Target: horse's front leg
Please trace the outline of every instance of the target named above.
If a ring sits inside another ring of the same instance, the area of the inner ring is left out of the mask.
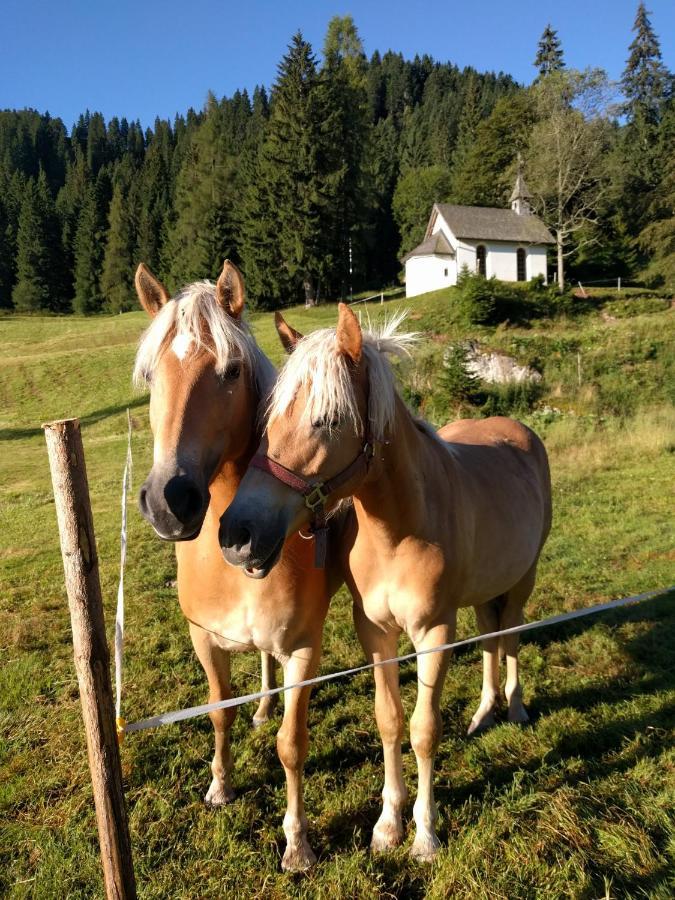
[[[287,808],[283,823],[287,844],[282,861],[282,869],[289,871],[300,871],[311,867],[317,860],[309,845],[307,837],[307,821],[304,810],[303,789],[303,769],[307,754],[308,744],[307,717],[311,688],[303,688],[284,692],[284,712],[282,724],[277,736],[277,752],[285,771],[287,787]],[[297,649],[284,664],[284,684],[289,685],[312,678],[317,672],[320,656],[320,646]]]
[[[230,730],[236,715],[236,708],[217,710],[209,714],[215,732],[215,749],[212,765],[212,781],[205,798],[206,805],[215,807],[220,806],[234,799],[235,795],[231,782],[231,775],[233,763],[230,748]],[[219,647],[214,636],[209,632],[191,623],[190,634],[195,651],[206,674],[209,686],[209,703],[218,702],[232,696],[230,681],[230,653]]]
[[[277,687],[275,661],[273,656],[267,652],[261,651],[261,689],[263,692],[271,689]],[[278,702],[278,693],[261,699],[258,707],[253,717],[252,722],[254,727],[258,727],[268,721],[272,714]]]
[[[442,736],[442,724],[440,712],[440,700],[443,684],[450,659],[449,650],[420,656],[417,663],[418,681],[418,691],[416,705],[410,723],[411,743],[416,756],[418,771],[418,791],[413,810],[416,827],[416,835],[410,852],[412,856],[422,861],[432,860],[440,845],[435,832],[435,825],[438,815],[434,797],[433,778],[434,759]],[[450,642],[454,639],[455,627],[454,622],[450,625],[439,625],[427,631],[423,638],[414,641],[415,649],[421,651]]]
[[[404,728],[404,717],[399,688],[399,667],[397,662],[374,668],[376,722],[383,746],[384,766],[384,784],[382,792],[383,805],[381,814],[373,829],[371,848],[374,852],[390,850],[400,844],[403,838],[403,828],[402,815],[408,796],[402,772],[401,745]],[[359,639],[369,662],[378,662],[382,660],[395,658],[397,654],[398,632],[384,632],[367,619],[363,611],[354,605],[354,621]]]

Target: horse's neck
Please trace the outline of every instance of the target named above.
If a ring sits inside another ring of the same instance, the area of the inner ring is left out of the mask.
[[[359,522],[359,532],[373,541],[397,544],[407,535],[417,530],[418,524],[425,515],[425,494],[434,487],[428,483],[435,473],[434,468],[438,460],[438,452],[432,436],[420,429],[403,402],[397,394],[393,439],[377,447],[375,461],[368,476],[354,496],[356,514]]]

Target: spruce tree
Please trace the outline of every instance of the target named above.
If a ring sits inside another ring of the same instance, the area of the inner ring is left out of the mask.
[[[133,279],[136,261],[134,257],[135,237],[133,210],[133,198],[126,178],[118,176],[114,185],[109,214],[109,226],[100,285],[105,307],[109,311],[115,313],[126,311],[135,308],[133,288]]]
[[[476,138],[476,131],[481,119],[481,103],[480,90],[475,72],[471,71],[466,85],[461,115],[459,121],[457,142],[452,159],[453,171],[462,171]]]
[[[49,191],[45,174],[41,169],[37,180],[30,179],[27,184],[19,218],[17,241],[17,276],[12,295],[13,303],[17,310],[26,311],[48,310],[60,312],[65,306],[59,225],[53,200]]]
[[[630,53],[622,78],[622,88],[627,99],[626,112],[630,122],[641,118],[650,123],[657,122],[665,99],[668,79],[668,72],[661,60],[660,43],[652,27],[644,2],[639,2],[633,29],[635,36],[629,47]]]
[[[328,93],[320,78],[311,46],[297,33],[279,67],[272,98],[270,119],[242,211],[243,246],[242,250],[249,292],[259,305],[269,308],[285,303],[298,302],[303,296],[306,303],[314,303],[330,269],[332,248],[327,245],[324,223],[335,195],[337,175],[334,169],[334,129],[336,112],[327,104]]]
[[[4,192],[0,191],[0,308],[12,308],[12,290],[13,274],[11,262],[12,258],[10,247],[9,216],[4,200]],[[1,171],[0,173],[0,186],[5,180]]]
[[[103,307],[103,298],[100,286],[107,228],[107,216],[110,199],[110,180],[106,171],[101,169],[94,185],[89,188],[81,209],[74,244],[75,251],[74,264],[74,287],[73,310],[81,315],[100,311]]]
[[[175,217],[169,238],[171,263],[170,282],[176,288],[188,282],[216,274],[222,266],[223,259],[230,257],[237,259],[238,255],[234,240],[232,212],[236,194],[235,175],[235,160],[227,149],[222,109],[212,94],[208,100],[204,121],[195,132],[177,178],[175,197]]]
[[[556,31],[548,23],[540,39],[536,56],[534,61],[534,65],[539,71],[539,76],[544,77],[552,72],[558,71],[564,67],[563,54],[561,43]]]
[[[625,110],[628,121],[621,138],[622,163],[621,182],[621,200],[622,214],[633,237],[644,230],[650,221],[650,210],[665,161],[672,152],[672,147],[662,159],[659,149],[659,122],[666,102],[668,90],[668,73],[662,63],[659,42],[652,28],[644,3],[639,3],[633,30],[636,36],[630,45],[630,53],[622,80],[622,87],[627,100]]]
[[[321,73],[326,92],[326,104],[333,113],[332,131],[333,157],[328,166],[335,174],[331,184],[332,200],[328,206],[324,226],[332,264],[327,271],[324,292],[345,297],[350,286],[350,244],[352,265],[351,286],[364,277],[364,244],[365,206],[368,199],[369,187],[364,177],[364,155],[369,136],[369,121],[365,71],[366,65],[362,44],[352,17],[335,17],[330,21],[324,45],[324,65]]]

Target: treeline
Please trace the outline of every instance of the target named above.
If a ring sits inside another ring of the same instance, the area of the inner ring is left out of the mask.
[[[220,100],[210,94],[204,108],[169,121],[157,119],[152,128],[87,111],[68,132],[62,121],[32,110],[0,112],[0,306],[26,311],[116,312],[135,307],[132,281],[137,262],[144,261],[174,290],[190,280],[216,276],[225,256],[243,266],[251,302],[265,308],[301,301],[345,296],[350,290],[393,283],[400,271],[400,255],[420,239],[431,203],[435,200],[501,206],[507,202],[517,153],[524,148],[537,115],[529,93],[504,74],[480,73],[418,56],[410,62],[392,51],[366,59],[353,19],[336,17],[329,23],[320,63],[300,33],[293,37],[269,96],[262,86]],[[646,85],[659,102],[643,116],[643,96],[628,109],[626,125],[613,124],[611,153],[616,171],[593,224],[597,260],[617,274],[634,273],[647,266],[653,280],[665,278],[653,251],[654,242],[668,245],[672,189],[672,78],[653,66]],[[551,29],[536,59],[543,78],[565,66]],[[589,265],[589,256],[578,250],[576,264]],[[646,52],[658,62],[658,42]]]

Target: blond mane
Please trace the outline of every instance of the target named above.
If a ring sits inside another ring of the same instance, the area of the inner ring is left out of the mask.
[[[312,421],[322,420],[329,425],[335,421],[349,421],[357,431],[363,429],[347,359],[337,348],[335,327],[315,331],[300,341],[280,372],[269,402],[268,419],[269,424],[285,413],[292,404],[300,388],[306,389],[307,395],[303,418]],[[387,356],[410,357],[410,347],[419,339],[416,333],[399,333],[398,329],[406,315],[405,311],[386,321],[378,328],[363,330],[363,354],[367,361],[369,384],[369,398],[368,413],[370,432],[378,440],[391,432],[394,420],[396,391],[394,374]]]
[[[235,319],[226,313],[216,298],[214,284],[206,280],[187,285],[176,297],[165,304],[141,337],[134,366],[133,379],[136,386],[143,387],[150,383],[162,355],[170,346],[179,347],[181,358],[188,358],[195,353],[205,350],[214,356],[216,372],[223,373],[230,363],[240,362],[252,373],[261,396],[266,398],[277,375],[272,364],[255,342],[247,322]]]

